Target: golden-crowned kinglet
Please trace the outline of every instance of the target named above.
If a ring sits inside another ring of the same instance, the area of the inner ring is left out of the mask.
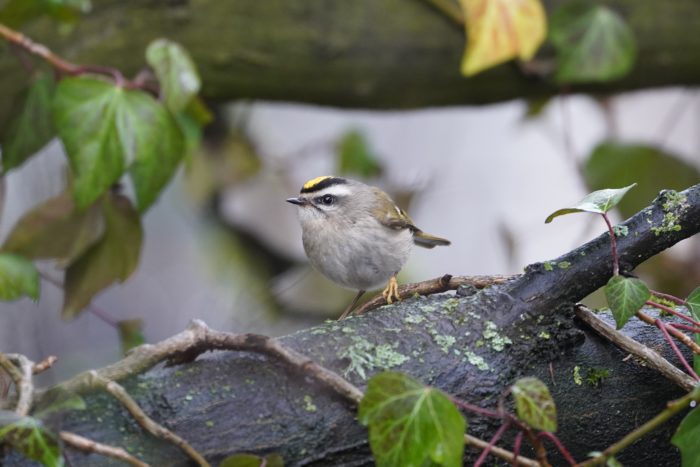
[[[347,316],[365,291],[379,288],[383,283],[388,282],[382,294],[388,303],[399,298],[396,276],[407,260],[414,242],[418,246],[429,248],[439,245],[449,245],[451,241],[427,234],[416,227],[410,217],[392,201],[386,193],[379,189],[354,180],[331,176],[321,176],[313,179],[304,184],[298,197],[286,199],[287,202],[297,205],[302,232],[303,246],[312,266],[334,282],[346,288],[358,290],[356,297],[340,318]]]

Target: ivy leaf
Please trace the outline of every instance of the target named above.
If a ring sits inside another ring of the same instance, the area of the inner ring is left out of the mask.
[[[104,221],[99,203],[94,204],[82,212],[76,209],[72,196],[67,191],[38,205],[20,219],[11,232],[2,247],[2,251],[15,253],[33,259],[41,259],[50,258],[68,262],[77,257],[102,236],[104,229]]]
[[[169,182],[175,173],[184,155],[185,149],[185,142],[183,134],[175,118],[160,104],[150,96],[144,93],[130,95],[129,103],[130,109],[133,113],[136,131],[135,135],[139,147],[136,152],[134,162],[130,168],[130,176],[133,182],[139,212],[144,212],[150,207],[162,190]]]
[[[190,101],[199,91],[201,87],[201,81],[194,63],[187,51],[181,45],[166,39],[157,39],[150,43],[146,51],[146,61],[153,69],[160,84],[166,106],[170,111],[175,113],[185,109]]]
[[[461,71],[465,76],[471,76],[510,59],[519,58],[526,61],[532,58],[546,37],[546,15],[540,0],[459,0],[466,18],[465,25],[468,39],[465,53],[462,60]]]
[[[605,288],[605,293],[607,301],[617,325],[617,329],[621,329],[626,323],[645,303],[651,296],[649,289],[643,281],[635,278],[627,278],[620,276],[613,276],[608,282]]]
[[[696,407],[689,412],[681,422],[676,432],[672,438],[671,443],[680,449],[682,460],[682,467],[700,467],[700,442],[697,441],[700,439],[700,410]],[[696,387],[695,391],[699,390]]]
[[[70,265],[66,271],[64,288],[65,292],[62,317],[66,319],[74,318],[87,306],[96,294],[115,282],[123,282],[132,274],[138,263],[143,234],[139,216],[127,198],[120,195],[112,195],[105,198],[102,204],[105,221],[105,231],[103,237]]]
[[[145,340],[143,333],[143,321],[140,319],[131,319],[129,320],[124,320],[118,321],[117,326],[118,329],[122,353],[125,354],[131,349],[143,344]]]
[[[604,82],[620,78],[627,74],[633,66],[637,55],[635,38],[631,30],[620,16],[608,7],[580,0],[560,6],[552,15],[550,23],[550,39],[558,53],[558,65],[555,77],[558,81],[567,83]]]
[[[342,174],[355,174],[367,178],[380,175],[382,171],[382,167],[378,160],[377,156],[372,152],[363,134],[358,131],[350,131],[341,138],[337,145],[337,150],[339,158],[339,172]]]
[[[66,78],[59,83],[54,101],[54,122],[62,140],[75,175],[74,194],[79,209],[84,209],[95,201],[121,177],[127,165],[133,161],[132,176],[140,210],[147,208],[172,176],[183,154],[182,135],[174,119],[161,104],[144,92],[124,89],[97,78],[85,77]]]
[[[445,466],[462,466],[466,421],[448,398],[439,390],[424,386],[408,376],[395,372],[384,372],[374,376],[369,380],[366,392],[360,403],[358,417],[363,424],[369,427],[370,446],[378,466],[421,466],[431,462]]]
[[[611,209],[617,205],[627,192],[637,184],[636,183],[619,189],[606,189],[595,191],[587,195],[573,207],[560,209],[549,215],[544,223],[549,223],[556,217],[571,213],[586,212],[601,214],[607,213]]]
[[[695,321],[700,321],[700,287],[693,290],[686,300],[689,310],[691,315]],[[694,368],[696,372],[700,372],[700,355],[694,355]],[[700,334],[695,334],[695,342],[700,344]]]
[[[35,460],[48,467],[62,467],[64,463],[59,442],[56,436],[51,432],[36,418],[28,417],[21,417],[12,412],[0,410],[0,443],[9,445],[29,459]]]
[[[539,379],[532,377],[525,377],[516,381],[511,390],[513,396],[515,400],[518,418],[532,427],[536,429],[551,432],[556,432],[557,428],[557,415],[555,403],[546,385]]]
[[[2,166],[5,173],[20,166],[29,158],[45,146],[55,135],[55,131],[52,120],[51,105],[55,87],[53,78],[43,73],[38,73],[34,78],[25,98],[23,105],[14,118],[9,124],[7,132],[2,139]]]
[[[25,295],[34,300],[38,300],[39,296],[39,274],[33,263],[25,258],[11,253],[0,253],[0,300],[9,301],[16,300]]]
[[[221,461],[218,467],[260,467],[265,460],[265,467],[283,467],[284,464],[281,456],[277,454],[273,454],[263,457],[250,454],[234,454]]]
[[[626,195],[618,207],[624,216],[628,217],[645,207],[651,199],[655,198],[662,189],[671,189],[679,191],[700,182],[700,172],[697,167],[686,162],[674,154],[653,146],[633,144],[624,144],[613,142],[605,142],[598,145],[590,155],[584,167],[584,176],[588,185],[593,189],[598,189],[610,186],[631,184],[638,180],[644,182],[632,192]]]

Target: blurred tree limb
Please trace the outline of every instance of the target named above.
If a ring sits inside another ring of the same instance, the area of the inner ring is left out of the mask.
[[[278,100],[354,108],[400,109],[450,105],[483,104],[523,97],[540,97],[558,93],[558,86],[525,73],[515,65],[501,66],[468,80],[460,75],[459,66],[465,40],[463,31],[454,21],[425,0],[269,0],[233,0],[225,2],[177,1],[129,1],[93,0],[93,11],[68,29],[48,20],[38,20],[23,29],[28,35],[74,63],[113,66],[133,77],[144,61],[143,52],[150,41],[158,37],[169,37],[181,43],[190,51],[202,74],[205,97],[217,100],[250,99]],[[693,0],[644,1],[638,0],[610,0],[603,2],[623,15],[634,31],[639,47],[639,59],[632,73],[624,79],[603,85],[575,87],[570,91],[605,93],[667,85],[690,85],[700,83],[700,66],[695,58],[700,50],[700,35],[687,33],[700,29],[700,3]],[[25,86],[26,72],[8,47],[0,55],[0,123],[5,120],[11,99]],[[563,1],[546,1],[549,12]]]

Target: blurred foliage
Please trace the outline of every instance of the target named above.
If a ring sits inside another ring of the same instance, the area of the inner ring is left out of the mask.
[[[226,458],[219,463],[219,467],[263,467],[283,467],[284,463],[282,457],[277,454],[270,454],[264,457],[262,457],[250,454],[235,454]]]
[[[12,412],[0,410],[0,443],[4,444],[21,453],[28,458],[39,462],[46,467],[60,467],[64,465],[60,444],[57,436],[46,428],[41,421],[32,417],[22,417]]]
[[[604,5],[598,5],[582,0],[576,0],[561,6],[554,11],[550,19],[550,40],[557,51],[557,70],[555,76],[557,81],[568,83],[602,82],[621,78],[631,70],[636,59],[637,51],[636,43],[633,33],[622,17]]]
[[[604,142],[596,147],[586,162],[583,171],[584,177],[590,189],[598,189],[611,186],[623,186],[637,182],[638,186],[627,195],[619,204],[619,208],[625,218],[630,216],[650,203],[662,189],[681,190],[700,182],[700,173],[697,168],[683,161],[676,156],[653,146]]]
[[[139,319],[130,319],[128,320],[122,320],[117,323],[122,354],[126,355],[128,351],[145,343],[145,339],[143,333],[143,320]]]
[[[373,151],[363,133],[356,130],[351,130],[343,135],[338,141],[336,146],[338,157],[338,173],[344,175],[354,175],[364,178],[370,178],[380,176],[383,170],[378,157]]]
[[[11,301],[18,299],[23,296],[27,296],[35,300],[39,299],[39,277],[38,272],[32,262],[23,257],[9,253],[0,253],[0,300]]]
[[[18,27],[30,21],[43,16],[48,16],[56,20],[63,22],[73,22],[78,20],[81,13],[87,13],[91,8],[91,0],[7,0],[4,2],[0,2],[0,22],[12,27]]]

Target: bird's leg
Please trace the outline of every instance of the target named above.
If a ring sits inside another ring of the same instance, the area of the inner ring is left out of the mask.
[[[398,284],[395,274],[389,280],[387,285],[385,289],[383,290],[382,295],[388,304],[391,304],[395,300],[400,302],[400,297],[398,291]]]
[[[338,320],[342,320],[344,319],[349,315],[350,315],[355,306],[361,297],[365,292],[365,290],[359,290],[353,300],[350,304],[344,311],[338,319]]]

